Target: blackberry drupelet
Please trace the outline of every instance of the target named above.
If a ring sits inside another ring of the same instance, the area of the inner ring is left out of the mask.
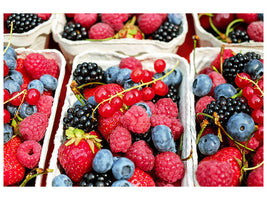
[[[89,132],[97,128],[98,123],[97,120],[97,116],[94,120],[92,117],[92,112],[93,108],[91,104],[87,103],[84,106],[80,105],[75,105],[74,107],[70,108],[67,110],[67,114],[63,119],[63,129],[65,130],[69,128],[70,127],[78,128],[83,130],[88,133]]]
[[[236,97],[235,99],[229,98],[222,96],[217,101],[213,101],[209,104],[208,104],[206,109],[202,110],[204,111],[202,112],[212,116],[215,111],[218,114],[220,123],[223,125],[221,126],[225,126],[230,117],[231,116],[235,113],[239,113],[241,112],[245,113],[250,114],[251,111],[245,99],[246,98],[240,97],[242,98]],[[212,119],[208,117],[204,116],[205,120],[206,119],[213,124]]]
[[[84,175],[80,182],[79,181],[79,186],[86,187],[110,187],[115,180],[115,179],[112,174],[111,170],[107,171],[109,172],[103,173],[98,173],[94,171],[93,171],[89,173],[84,174]]]
[[[179,86],[177,86],[171,85],[170,87],[169,85],[169,90],[166,96],[164,97],[168,98],[171,98],[175,104],[176,103],[178,106],[180,98],[178,94],[178,90]]]
[[[84,62],[82,63],[77,65],[77,66],[74,72],[73,71],[74,80],[80,85],[91,82],[104,82],[104,70],[99,66],[95,63],[89,62]]]
[[[13,22],[13,33],[23,33],[31,30],[37,26],[44,22],[37,14],[29,13],[12,13],[7,19],[5,23],[7,29],[10,30],[11,28],[11,22]]]
[[[171,41],[172,39],[176,37],[180,34],[179,27],[179,26],[167,21],[163,24],[152,34],[152,38],[155,40],[157,40],[167,42]]]
[[[229,58],[226,58],[223,64],[223,76],[226,80],[228,84],[229,83],[235,86],[236,88],[235,79],[237,73],[243,72],[244,66],[244,65],[252,59],[254,58],[259,59],[260,59],[260,55],[259,55],[254,52],[248,52],[245,54],[237,53],[237,54]]]
[[[232,43],[240,43],[245,42],[250,40],[250,39],[246,31],[243,31],[239,29],[235,30],[234,30],[229,33],[229,38],[230,38]]]
[[[74,41],[79,40],[83,40],[88,39],[87,29],[86,31],[85,27],[81,26],[81,24],[77,23],[69,22],[64,26],[64,30],[62,34],[62,37],[67,39],[70,40]]]

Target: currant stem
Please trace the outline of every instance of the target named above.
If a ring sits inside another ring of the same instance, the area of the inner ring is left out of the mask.
[[[3,56],[5,54],[11,43],[11,41],[13,30],[13,22],[11,22],[10,36],[8,44],[5,49],[3,53]]]
[[[256,169],[260,167],[264,164],[264,161],[261,162],[261,163],[253,167],[247,168],[243,168],[243,171],[247,171]]]
[[[47,174],[48,173],[53,172],[53,169],[48,169],[44,170],[40,168],[34,168],[34,169],[30,171],[28,175],[27,175],[25,179],[19,186],[19,187],[23,187],[26,186],[27,183],[32,179],[38,176],[39,175]],[[33,173],[36,171],[36,172],[34,175]]]

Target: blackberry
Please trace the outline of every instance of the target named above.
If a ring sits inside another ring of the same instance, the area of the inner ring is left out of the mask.
[[[7,19],[5,22],[6,27],[9,31],[11,28],[11,22],[13,22],[13,33],[23,33],[33,29],[34,28],[44,22],[42,18],[38,17],[38,15],[37,14],[29,13],[12,13]]]
[[[89,173],[84,174],[84,175],[79,183],[79,186],[86,187],[110,187],[115,180],[111,171],[110,169],[108,172],[104,173],[98,173],[94,171],[93,171]]]
[[[79,85],[80,85],[91,82],[104,82],[104,70],[99,66],[95,63],[89,62],[84,62],[82,63],[77,65],[77,66],[73,73],[74,79]]]
[[[243,72],[244,66],[244,65],[252,59],[260,59],[260,55],[259,55],[254,52],[248,52],[245,54],[237,53],[236,55],[225,59],[225,60],[223,64],[223,76],[227,82],[235,86],[236,86],[235,82],[235,78],[237,74],[238,73]]]
[[[171,98],[175,104],[176,103],[178,106],[180,98],[178,94],[178,87],[177,87],[173,85],[171,85],[170,87],[169,85],[169,90],[166,96],[164,97],[169,98]]]
[[[234,30],[229,33],[229,38],[230,38],[232,43],[240,43],[245,42],[250,40],[250,39],[246,31],[243,31],[239,29],[235,30]]]
[[[167,42],[171,41],[173,38],[177,37],[180,33],[179,26],[173,23],[167,21],[161,25],[152,35],[152,37],[155,41],[156,40]]]
[[[80,40],[84,40],[88,38],[87,29],[86,31],[85,27],[81,26],[82,25],[78,23],[68,22],[64,27],[63,34],[62,32],[62,37],[67,39],[70,40],[75,41]]]
[[[223,125],[221,126],[225,126],[230,117],[231,116],[235,113],[239,113],[241,112],[249,114],[251,113],[250,109],[245,99],[246,98],[240,97],[242,98],[236,97],[235,99],[229,98],[222,96],[217,101],[213,101],[209,104],[208,104],[206,109],[202,110],[204,111],[202,112],[212,116],[215,111],[218,114],[220,123]],[[204,118],[208,120],[208,121],[212,123],[212,122],[211,118],[205,116]]]
[[[98,122],[97,123],[97,118],[96,116],[94,120],[92,117],[92,112],[93,108],[91,104],[87,103],[84,106],[80,105],[75,105],[74,107],[70,108],[67,110],[67,114],[63,119],[63,129],[65,130],[69,128],[69,127],[78,128],[83,130],[88,133],[89,132],[97,128]]]

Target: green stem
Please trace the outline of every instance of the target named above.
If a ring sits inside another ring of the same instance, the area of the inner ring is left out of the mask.
[[[234,24],[240,22],[244,22],[244,19],[237,19],[233,21],[227,26],[225,35],[226,35],[227,38],[229,34],[231,29]]]
[[[11,22],[10,36],[8,44],[5,49],[3,53],[3,56],[5,54],[11,43],[11,41],[13,30],[13,22]]]
[[[98,82],[92,82],[88,83],[78,86],[77,89],[81,89],[81,88],[91,85],[103,85],[106,83]]]
[[[253,167],[247,168],[243,168],[243,171],[247,171],[256,169],[263,165],[264,163],[264,161],[261,162],[261,163]]]
[[[221,37],[225,35],[219,31],[215,26],[212,21],[212,17],[209,17],[209,21],[212,28],[223,40],[223,37]]]
[[[19,187],[23,187],[26,186],[27,183],[32,179],[38,176],[39,175],[41,175],[49,173],[53,171],[52,169],[46,169],[44,172],[42,169],[36,168],[32,170],[31,171],[31,172],[27,175],[25,179],[19,186]],[[35,170],[36,171],[38,173],[32,174]],[[39,170],[42,172],[38,172]]]

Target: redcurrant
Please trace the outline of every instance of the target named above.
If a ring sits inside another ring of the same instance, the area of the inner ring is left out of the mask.
[[[115,111],[115,110],[111,105],[110,103],[106,102],[102,103],[99,107],[98,112],[102,117],[109,117],[113,115]]]
[[[17,92],[13,92],[10,97],[10,98],[14,98],[13,97],[17,96],[17,97],[11,100],[10,103],[15,106],[18,106],[22,104],[23,102],[23,94],[17,95],[20,93],[16,91]]]
[[[8,111],[9,110],[4,109],[4,113],[3,111],[4,117],[3,115],[4,120],[4,124],[8,123],[10,120],[11,115],[10,114]]]
[[[150,87],[146,87],[141,90],[142,98],[144,101],[148,101],[153,99],[155,95],[155,94],[154,90]]]
[[[263,142],[264,134],[264,126],[263,125],[259,125],[258,128],[258,129],[259,130],[255,131],[254,136],[261,144]]]
[[[26,102],[30,105],[36,105],[38,102],[41,96],[40,92],[36,89],[34,88],[30,88],[32,89],[29,89],[25,97]]]
[[[142,96],[140,91],[137,89],[133,89],[131,90],[135,97],[135,103],[136,103],[142,100]]]
[[[263,107],[263,98],[255,94],[254,94],[250,96],[248,100],[247,98],[247,100],[249,107],[251,107],[253,109],[259,109]]]
[[[117,111],[117,110],[121,110],[119,109],[123,106],[123,102],[121,98],[122,97],[117,96],[113,98],[112,99],[110,102],[111,106]]]
[[[257,87],[255,84],[254,89],[256,94],[261,95],[262,95],[262,93],[264,90],[264,84],[263,79],[260,79],[257,84]],[[260,91],[259,89],[260,87]]]
[[[9,68],[6,64],[5,59],[3,64],[4,64],[3,72],[4,70],[4,77],[8,75],[9,71]]]
[[[94,97],[96,102],[99,103],[100,103],[104,100],[109,98],[110,94],[110,91],[103,87],[100,87],[96,89]]]
[[[263,109],[256,109],[252,111],[251,116],[253,119],[255,123],[259,124],[263,124],[264,118],[264,114]]]
[[[141,82],[142,78],[143,80],[144,74],[144,73],[142,69],[141,68],[138,68],[134,69],[131,73],[131,78],[133,82],[137,83]]]
[[[124,94],[123,99],[123,103],[128,106],[130,106],[136,103],[136,99],[134,98],[136,98],[134,93],[133,93],[131,89],[130,91],[128,91]]]
[[[242,94],[247,100],[251,97],[250,96],[254,94],[254,90],[252,86],[245,86],[247,87],[243,88]]]
[[[166,64],[164,60],[162,59],[157,59],[154,63],[154,70],[158,73],[160,73],[164,71],[166,66]]]
[[[3,92],[4,102],[5,102],[10,99],[10,94],[8,90],[4,89]]]
[[[154,93],[160,96],[165,96],[168,92],[169,88],[168,90],[168,87],[163,81],[159,80],[155,82],[152,86],[152,89],[156,92]]]
[[[152,81],[153,73],[152,73],[148,70],[143,70],[144,75],[142,81],[145,83]]]
[[[249,80],[251,80],[251,78],[249,74],[242,72],[240,73],[235,77],[235,82],[236,84],[239,88],[243,88],[252,84],[251,83]]]

